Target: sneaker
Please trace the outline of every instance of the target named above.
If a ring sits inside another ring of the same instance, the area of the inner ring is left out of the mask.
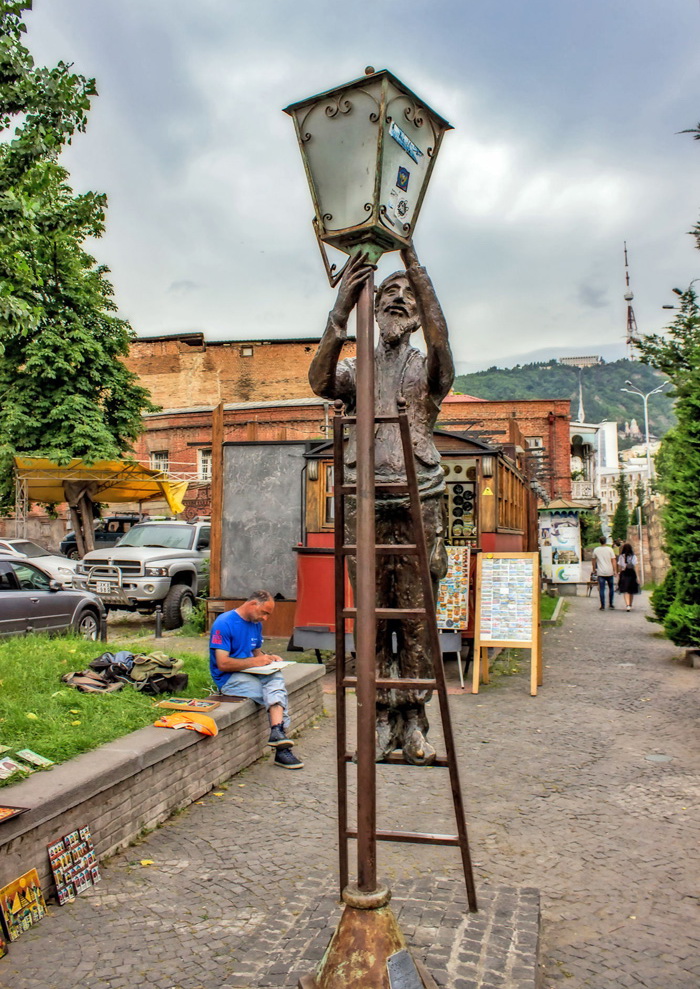
[[[615,606],[612,604],[610,604],[609,607],[609,609],[615,610]]]
[[[629,612],[631,611],[631,607],[630,606],[626,606],[626,611]]]
[[[277,725],[271,728],[268,744],[275,749],[291,748],[295,743],[287,737],[283,728],[282,725]]]
[[[604,605],[600,605],[602,606],[599,606],[599,610],[605,610],[605,606]]]
[[[284,769],[297,770],[303,768],[304,764],[301,760],[297,758],[289,748],[277,748],[275,754],[274,765]]]

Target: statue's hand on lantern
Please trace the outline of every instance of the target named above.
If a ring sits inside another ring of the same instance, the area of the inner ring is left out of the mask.
[[[414,245],[411,239],[410,245],[401,249],[401,257],[404,265],[407,271],[413,268],[420,267],[420,263],[417,256]]]
[[[346,327],[348,317],[359,300],[362,289],[376,267],[368,262],[366,253],[359,253],[348,260],[339,285],[338,293],[333,310],[333,316],[338,323]]]

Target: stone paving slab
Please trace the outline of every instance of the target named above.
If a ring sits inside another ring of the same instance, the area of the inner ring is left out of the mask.
[[[538,972],[539,922],[539,893],[536,889],[501,887],[480,889],[478,914],[466,911],[464,883],[447,877],[435,877],[429,882],[419,879],[397,883],[392,892],[391,909],[414,957],[423,962],[438,986],[459,989],[535,989]],[[300,976],[314,973],[343,912],[337,898],[324,892],[333,887],[333,876],[320,880],[301,883],[294,900],[258,934],[258,940],[265,939],[268,949],[262,955],[256,946],[242,956],[235,966],[228,989],[296,989]]]

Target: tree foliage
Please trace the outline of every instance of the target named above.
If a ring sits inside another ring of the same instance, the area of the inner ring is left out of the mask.
[[[454,390],[488,400],[541,399],[571,399],[572,416],[578,412],[579,383],[579,370],[552,360],[510,368],[491,367],[486,371],[456,376]],[[643,403],[637,396],[620,391],[628,379],[646,394],[662,383],[663,379],[656,371],[635,361],[621,360],[583,368],[581,373],[586,421],[591,422],[616,421],[621,425],[635,418],[643,432]],[[655,436],[662,437],[675,422],[670,400],[662,393],[649,399],[650,429]],[[622,441],[621,448],[629,445]]]
[[[673,383],[677,424],[664,439],[657,459],[658,485],[666,499],[663,512],[665,544],[672,568],[664,583],[652,600],[657,615],[672,642],[682,646],[700,646],[700,308],[695,290],[692,284],[680,297],[680,309],[665,335],[654,335],[643,338],[640,345],[643,361],[667,374]]]
[[[126,355],[133,332],[127,322],[118,317],[107,270],[85,248],[86,238],[98,238],[104,233],[106,196],[91,192],[75,195],[69,184],[69,176],[58,160],[61,149],[85,127],[91,98],[96,95],[95,81],[75,73],[64,61],[52,68],[37,67],[22,40],[26,30],[22,17],[32,3],[0,0],[0,500],[5,510],[12,502],[11,464],[14,453],[42,455],[66,464],[73,456],[93,461],[127,454],[142,427],[141,412],[152,409],[147,393],[119,358]]]

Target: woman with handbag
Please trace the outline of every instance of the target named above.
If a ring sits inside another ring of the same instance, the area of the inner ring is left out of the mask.
[[[630,544],[625,542],[621,548],[618,560],[618,567],[619,577],[618,590],[624,597],[626,605],[626,611],[631,611],[633,600],[633,596],[639,593],[640,589],[636,571],[637,559]]]

